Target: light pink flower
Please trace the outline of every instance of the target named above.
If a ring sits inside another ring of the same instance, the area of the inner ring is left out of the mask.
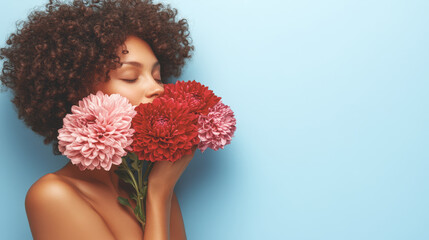
[[[225,145],[230,143],[236,129],[236,120],[233,112],[230,107],[224,104],[220,100],[216,105],[209,109],[209,113],[206,115],[200,115],[198,120],[199,130],[198,129],[200,141],[198,147],[203,153],[207,148],[211,148],[216,151],[220,148],[223,149]]]
[[[70,159],[73,164],[78,165],[80,170],[90,169],[90,170],[103,168],[107,171],[111,169],[112,164],[117,165],[121,164],[121,157],[127,154],[126,150],[132,150],[130,146],[132,142],[132,138],[134,131],[131,127],[131,122],[136,113],[133,106],[129,103],[128,99],[117,94],[107,95],[98,90],[97,95],[91,94],[80,101],[78,106],[72,106],[72,114],[67,114],[63,121],[63,128],[58,130],[59,150]]]

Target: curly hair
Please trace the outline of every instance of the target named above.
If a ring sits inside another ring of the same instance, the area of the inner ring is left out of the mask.
[[[111,0],[99,1],[77,0],[67,3],[51,0],[43,10],[35,11],[31,13],[26,21],[18,25],[18,30],[8,38],[6,47],[0,49],[0,59],[4,61],[0,79],[4,85],[12,90],[14,94],[12,101],[15,105],[20,119],[35,132],[43,136],[45,145],[53,142],[53,153],[59,155],[57,137],[58,131],[62,126],[62,121],[65,116],[78,101],[89,94],[97,81],[109,81],[108,72],[120,66],[117,50],[125,41],[128,36],[136,36],[146,41],[151,47],[161,66],[161,75],[165,80],[173,76],[179,77],[186,59],[191,58],[191,53],[194,49],[189,36],[187,19],[176,19],[177,9],[166,6],[160,3],[156,4],[149,0]]]

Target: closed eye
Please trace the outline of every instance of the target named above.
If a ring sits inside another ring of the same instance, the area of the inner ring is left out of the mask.
[[[131,83],[136,81],[138,79],[120,79],[122,80],[126,82],[127,82]]]

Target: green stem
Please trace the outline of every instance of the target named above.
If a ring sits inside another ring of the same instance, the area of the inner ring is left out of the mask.
[[[131,169],[128,166],[126,161],[121,162],[124,166],[128,174],[131,178],[133,183],[133,186],[136,191],[137,200],[136,203],[137,207],[143,211],[142,207],[142,203],[143,201],[141,197],[140,189],[141,183],[140,179],[141,173],[141,169],[138,169],[138,176],[139,174],[138,184],[137,181],[135,179],[134,174],[133,174]],[[138,221],[142,224],[142,227],[144,224],[144,220],[140,218],[141,217],[136,214],[136,217]],[[132,158],[131,160],[133,161]],[[144,215],[144,212],[143,213]]]
[[[148,165],[148,166],[143,177],[143,179],[147,179],[146,178],[151,170],[153,166],[154,163],[152,162],[151,161]]]
[[[136,208],[141,210],[135,214],[137,219],[140,223],[142,227],[144,233],[146,219],[145,212],[145,207],[144,203],[145,203],[148,185],[148,181],[146,180],[150,172],[154,165],[154,162],[149,162],[146,169],[143,175],[143,165],[144,167],[143,161],[137,159],[129,158],[127,155],[126,159],[122,163],[127,173],[130,177],[132,181],[132,184],[136,192]],[[134,161],[139,161],[137,162],[133,162],[131,165],[135,167],[138,166],[136,170],[137,172],[137,181],[133,173],[133,171],[128,165],[127,160]]]
[[[139,168],[137,169],[138,175],[138,186],[141,187],[142,187],[142,166],[143,165],[139,164]],[[141,189],[140,187],[139,190]],[[140,161],[139,159],[138,161]]]
[[[127,161],[123,161],[122,163],[126,169],[127,172],[131,178],[133,182],[133,186],[137,191],[138,189],[138,185],[135,179],[134,174],[133,174],[131,169],[128,166],[126,162]]]
[[[143,181],[143,194],[142,192],[143,200],[143,204],[144,204],[146,196],[147,196],[147,189],[148,181],[146,180],[153,166],[153,162],[149,162],[148,166],[147,167],[143,177],[141,178]],[[146,219],[145,210],[145,208],[144,205],[142,209],[143,213],[143,217],[144,223],[142,225],[143,232],[144,232]]]
[[[141,218],[142,227],[143,232],[144,230],[145,215],[144,202],[144,194],[142,191],[140,194],[140,190],[144,189],[143,188],[142,181],[142,169],[143,165],[142,164],[138,164],[138,175],[139,189],[139,194],[137,195],[138,199],[139,209],[141,210],[141,214],[142,220]],[[141,160],[136,160],[139,161]],[[139,163],[141,163],[140,161]]]

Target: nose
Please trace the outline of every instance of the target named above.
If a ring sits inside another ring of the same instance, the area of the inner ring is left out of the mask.
[[[159,83],[152,77],[149,78],[150,83],[147,88],[144,95],[146,101],[144,102],[151,102],[157,97],[164,93],[164,88],[162,84]]]

